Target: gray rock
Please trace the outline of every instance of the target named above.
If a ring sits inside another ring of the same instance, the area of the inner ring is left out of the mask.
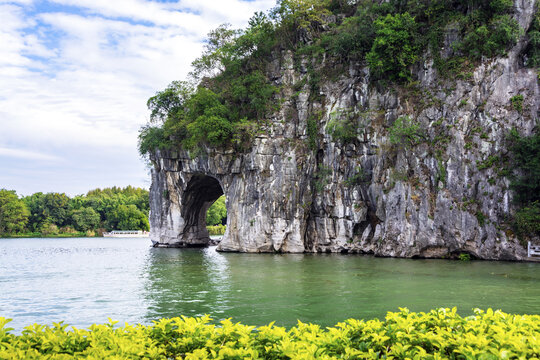
[[[185,150],[157,151],[151,156],[153,162],[150,217],[152,241],[163,247],[204,246],[210,242],[205,225],[205,210],[223,193],[227,198],[227,230],[218,247],[222,251],[259,252],[346,252],[402,257],[452,257],[465,252],[482,259],[522,260],[527,253],[514,234],[500,227],[514,211],[508,179],[499,175],[499,162],[489,167],[479,166],[491,157],[506,155],[505,140],[509,129],[515,128],[524,135],[530,135],[538,116],[540,93],[536,71],[520,66],[519,56],[524,44],[519,44],[504,57],[484,61],[467,80],[441,79],[428,59],[416,71],[420,80],[422,102],[414,102],[403,88],[379,88],[369,84],[369,69],[353,64],[340,79],[321,83],[321,96],[310,94],[307,84],[296,97],[291,97],[295,83],[305,76],[305,60],[297,71],[293,68],[291,52],[281,53],[269,68],[273,82],[282,86],[283,107],[272,116],[264,135],[255,138],[250,151],[240,154],[229,150],[205,149],[205,154],[192,159]],[[396,147],[389,143],[388,129],[398,117],[407,115],[420,123],[425,131],[426,141],[411,148]],[[348,111],[358,118],[359,130],[357,139],[346,144],[332,138],[327,131],[328,122],[340,110]],[[308,146],[307,120],[317,112],[323,113],[318,124],[318,150],[314,151]],[[519,21],[526,28],[532,19],[533,5],[531,1],[517,1]],[[510,106],[510,98],[518,93],[524,96],[523,112],[519,113]],[[450,45],[458,37],[450,26],[445,39]],[[351,181],[359,168],[365,176],[361,181]],[[450,57],[451,50],[442,53]]]

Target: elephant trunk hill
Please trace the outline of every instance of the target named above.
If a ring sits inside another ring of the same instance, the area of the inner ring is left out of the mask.
[[[409,66],[406,82],[375,79],[372,63],[352,58],[340,62],[325,52],[303,56],[288,46],[274,47],[265,66],[264,77],[279,90],[272,97],[273,106],[241,151],[229,146],[212,146],[204,142],[196,153],[181,146],[156,149],[149,154],[153,164],[150,196],[151,238],[155,245],[165,247],[206,246],[209,240],[205,222],[206,210],[223,193],[227,200],[227,230],[217,250],[247,252],[320,252],[373,254],[378,256],[442,258],[464,254],[483,259],[520,260],[527,258],[526,244],[515,234],[508,220],[517,210],[510,185],[509,134],[513,129],[523,136],[530,136],[537,125],[540,96],[537,69],[525,66],[524,53],[528,45],[525,34],[533,22],[536,11],[534,1],[514,1],[511,14],[520,26],[520,38],[502,54],[463,63],[464,70],[451,76],[441,74],[435,63],[450,61],[458,50],[453,45],[461,36],[452,22],[447,23],[440,34],[441,46],[436,57],[430,47],[424,48]],[[297,41],[309,44],[317,41],[311,33],[301,29],[296,32]],[[326,15],[326,24],[339,23],[341,15]],[[320,32],[331,31],[332,27],[325,24]]]

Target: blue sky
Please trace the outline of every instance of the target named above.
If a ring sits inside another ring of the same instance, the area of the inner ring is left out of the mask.
[[[168,1],[118,0],[63,0],[41,1],[26,0],[12,1],[0,0],[0,188],[15,190],[22,196],[37,192],[65,192],[70,195],[81,194],[98,187],[135,185],[148,188],[150,184],[149,168],[140,158],[136,149],[138,129],[149,119],[145,101],[173,80],[184,79],[189,71],[191,62],[201,53],[206,33],[223,23],[230,23],[235,27],[243,27],[254,12],[267,10],[275,4],[275,0],[190,0]]]

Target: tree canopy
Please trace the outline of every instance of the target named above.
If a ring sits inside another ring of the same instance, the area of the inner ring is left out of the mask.
[[[225,201],[225,196],[222,196],[216,200],[207,211],[206,222],[207,225],[225,225],[227,214],[226,206]]]
[[[39,233],[43,235],[53,235],[61,233],[92,232],[99,232],[107,230],[149,230],[148,216],[149,210],[149,192],[144,189],[128,186],[124,188],[116,187],[90,190],[86,195],[79,195],[71,198],[63,193],[43,193],[39,192],[25,197],[19,198],[14,191],[0,189],[0,235],[12,235],[24,232]]]
[[[0,189],[0,235],[2,235],[19,232],[24,230],[28,221],[29,212],[24,202],[19,199],[15,191]]]
[[[515,226],[519,234],[528,236],[533,235],[540,236],[540,133],[537,128],[537,132],[529,136],[521,136],[515,129],[510,132],[509,138],[512,162],[509,166],[513,172],[510,187],[514,192],[514,198],[520,207],[515,216]]]
[[[149,192],[145,189],[129,186],[125,187],[113,187],[88,191],[87,194],[70,197],[63,193],[36,193],[20,198],[15,191],[0,189],[0,236],[8,236],[23,233],[31,233],[36,235],[48,236],[60,234],[95,233],[114,230],[149,230]],[[213,225],[225,224],[226,218],[225,196],[221,196],[207,211],[207,225]]]
[[[451,77],[466,64],[477,61],[481,58],[501,55],[518,40],[522,32],[513,16],[513,0],[392,0],[386,1],[360,0],[278,0],[275,7],[266,13],[255,13],[245,29],[234,29],[225,23],[209,33],[203,53],[193,62],[189,81],[174,81],[166,88],[149,99],[150,123],[141,129],[139,137],[139,150],[143,157],[158,149],[180,147],[196,154],[204,147],[226,147],[241,151],[246,149],[256,134],[264,130],[273,112],[281,106],[278,95],[283,86],[273,79],[269,70],[274,62],[281,59],[284,50],[291,51],[295,69],[302,63],[308,68],[299,83],[309,83],[313,96],[318,96],[320,82],[340,72],[347,73],[350,61],[358,62],[369,68],[372,81],[390,81],[398,84],[413,81],[411,68],[427,54],[433,58],[435,66],[442,76]],[[459,35],[451,47],[451,55],[442,56],[441,49],[444,45],[444,33],[448,27],[455,28]],[[535,24],[528,35],[530,44],[537,44],[538,30]],[[533,46],[529,51],[528,63],[535,67],[538,57]]]

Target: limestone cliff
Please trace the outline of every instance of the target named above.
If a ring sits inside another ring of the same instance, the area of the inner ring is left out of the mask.
[[[348,252],[400,257],[451,257],[464,252],[483,259],[523,259],[527,253],[514,234],[502,225],[513,211],[512,195],[498,159],[505,155],[507,134],[512,127],[527,136],[536,125],[540,100],[537,72],[522,65],[523,42],[519,42],[506,56],[483,61],[462,79],[445,79],[438,75],[428,53],[414,72],[415,84],[406,86],[384,86],[370,82],[369,69],[360,64],[350,63],[347,70],[336,79],[322,81],[319,94],[312,94],[307,83],[298,89],[299,82],[306,74],[307,59],[299,66],[293,66],[293,55],[289,50],[277,54],[268,71],[273,82],[281,88],[281,107],[270,118],[263,132],[255,138],[249,151],[244,153],[208,148],[205,153],[192,159],[185,150],[156,151],[151,157],[153,164],[151,193],[151,239],[158,246],[203,246],[209,243],[204,221],[206,210],[223,192],[227,199],[227,231],[218,249],[224,251],[259,252]],[[408,116],[424,128],[424,137],[413,146],[398,146],[389,142],[389,129],[401,116]],[[335,139],[328,127],[339,118],[353,119],[358,129],[356,139]],[[516,15],[525,30],[533,17],[533,1],[516,1]],[[517,94],[523,96],[523,111],[515,110],[510,99]]]

